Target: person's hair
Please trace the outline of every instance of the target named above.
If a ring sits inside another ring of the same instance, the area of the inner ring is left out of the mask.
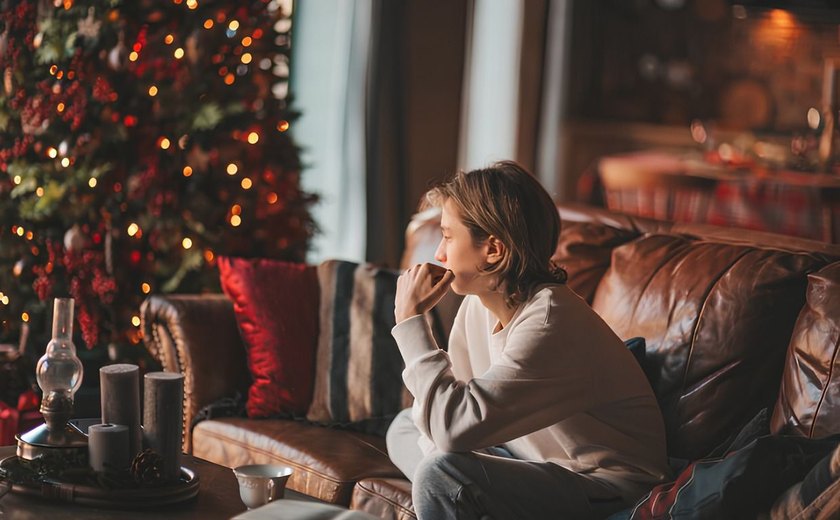
[[[501,161],[487,168],[457,173],[449,180],[429,191],[427,197],[428,203],[440,207],[449,199],[458,207],[461,220],[469,230],[475,245],[482,243],[492,235],[506,247],[501,261],[483,267],[484,274],[497,276],[497,287],[503,287],[507,304],[514,306],[529,299],[538,285],[545,283],[564,283],[567,277],[566,272],[551,262],[551,258],[557,247],[561,224],[557,209],[550,196],[535,177],[520,165],[512,161]]]

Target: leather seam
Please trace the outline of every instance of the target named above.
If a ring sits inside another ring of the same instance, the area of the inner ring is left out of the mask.
[[[829,372],[824,386],[821,392],[820,398],[814,410],[814,418],[809,429],[809,438],[813,438],[814,433],[819,416],[820,409],[824,402],[834,374],[834,370],[838,355],[838,350],[840,350],[840,335],[838,335],[838,339],[835,341],[831,364],[829,368]]]
[[[357,487],[365,492],[370,496],[378,498],[400,510],[404,512],[414,514],[413,511],[385,496],[379,493],[374,490],[363,485],[362,480],[356,483]]]

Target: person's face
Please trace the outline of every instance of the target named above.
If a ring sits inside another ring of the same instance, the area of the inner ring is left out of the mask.
[[[480,270],[487,262],[487,243],[475,244],[469,230],[461,220],[457,205],[448,198],[444,203],[442,209],[441,224],[442,238],[434,258],[455,274],[451,287],[454,292],[461,295],[472,294],[479,294],[490,289],[489,277],[483,275]]]

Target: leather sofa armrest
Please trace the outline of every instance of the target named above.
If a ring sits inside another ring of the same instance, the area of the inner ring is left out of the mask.
[[[145,346],[152,356],[159,361],[164,371],[177,372],[184,374],[184,451],[191,453],[190,426],[194,417],[202,407],[239,392],[246,396],[250,380],[245,350],[236,321],[232,303],[226,296],[219,294],[200,295],[153,295],[146,299],[141,306],[141,325]]]

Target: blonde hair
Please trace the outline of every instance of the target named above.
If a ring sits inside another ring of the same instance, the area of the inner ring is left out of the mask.
[[[508,305],[515,306],[529,299],[538,285],[545,283],[565,283],[567,276],[565,271],[551,263],[551,258],[557,247],[561,223],[555,204],[536,178],[520,165],[512,161],[502,161],[483,169],[456,173],[453,178],[429,191],[427,201],[439,207],[447,200],[454,202],[459,211],[461,220],[469,230],[475,244],[483,243],[492,235],[505,246],[501,261],[483,267],[483,273],[497,277],[497,287],[503,287]]]

